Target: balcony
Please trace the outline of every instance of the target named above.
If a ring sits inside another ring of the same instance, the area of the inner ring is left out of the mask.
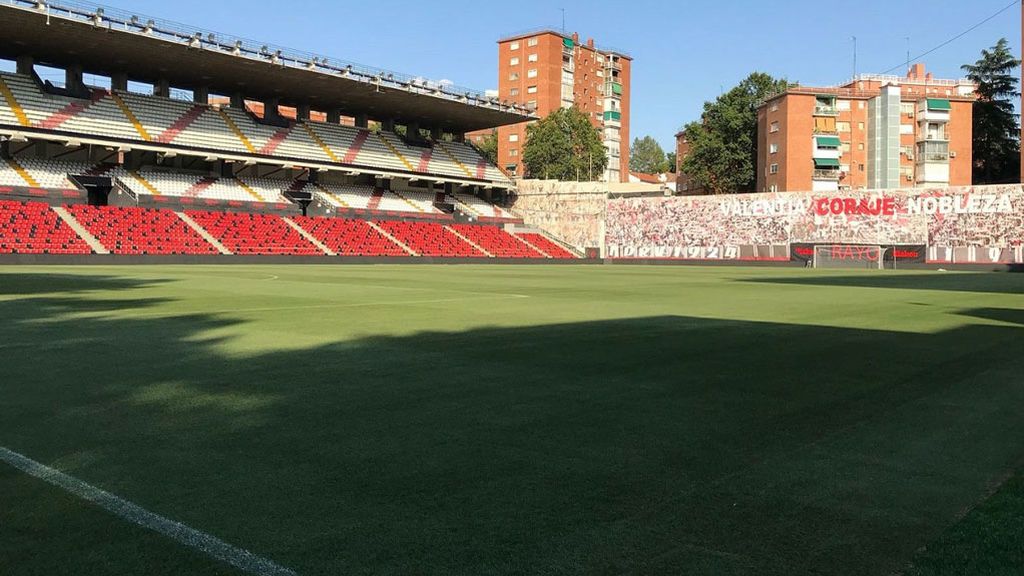
[[[829,181],[834,181],[838,182],[840,178],[840,171],[837,169],[814,169],[812,173],[812,180]]]
[[[933,132],[921,135],[918,141],[921,142],[927,141],[932,142],[948,142],[948,135],[944,132]]]
[[[819,105],[821,104],[815,106],[814,111],[814,115],[819,116],[838,116],[839,112],[837,107],[829,105]]]

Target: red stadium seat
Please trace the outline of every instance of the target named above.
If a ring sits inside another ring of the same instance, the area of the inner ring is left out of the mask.
[[[186,211],[188,215],[233,253],[241,255],[281,255],[322,256],[325,254],[313,245],[297,231],[285,223],[281,216],[268,214],[195,211]]]
[[[463,224],[452,224],[451,228],[496,257],[507,258],[545,258],[542,254],[516,238],[501,228],[494,226]]]
[[[330,249],[340,255],[347,256],[410,256],[403,248],[379,232],[363,220],[336,218],[326,218],[295,216],[293,220]]]
[[[78,205],[68,207],[73,216],[112,253],[124,255],[192,255],[219,254],[218,250],[184,222],[172,210],[134,207],[98,207]]]
[[[482,252],[444,228],[442,224],[427,222],[379,221],[377,225],[421,255],[433,257],[487,257]]]
[[[34,202],[0,201],[0,253],[7,254],[91,254],[92,250],[47,204]]]

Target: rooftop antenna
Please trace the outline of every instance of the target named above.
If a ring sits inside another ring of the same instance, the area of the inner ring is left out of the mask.
[[[561,8],[562,19],[562,23],[561,30],[564,35],[566,30],[565,19],[565,9]]]
[[[906,45],[906,67],[909,72],[911,62],[910,51],[910,36],[905,37]]]

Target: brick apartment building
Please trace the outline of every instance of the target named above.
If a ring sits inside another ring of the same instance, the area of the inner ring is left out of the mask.
[[[817,191],[970,185],[972,181],[972,107],[977,87],[968,80],[940,80],[926,72],[923,64],[914,64],[905,77],[873,75],[863,75],[844,85],[826,88],[794,87],[765,101],[758,109],[758,134],[757,191]]]
[[[502,38],[498,43],[499,66],[498,99],[534,106],[539,117],[543,117],[560,108],[575,105],[586,114],[601,132],[608,159],[608,166],[604,174],[594,174],[592,179],[626,183],[629,176],[630,85],[631,57],[621,52],[597,48],[591,38],[581,45],[578,34],[565,35],[552,29]],[[498,128],[498,165],[511,175],[523,176],[522,152],[526,141],[526,123]],[[479,139],[480,133],[469,135],[472,140]],[[589,175],[581,175],[581,180],[587,180]]]

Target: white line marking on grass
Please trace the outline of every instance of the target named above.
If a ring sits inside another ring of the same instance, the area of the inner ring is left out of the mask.
[[[0,460],[27,474],[60,488],[82,499],[97,505],[111,513],[144,528],[154,531],[191,548],[196,549],[211,557],[231,565],[246,572],[260,576],[297,576],[296,572],[278,565],[271,561],[255,555],[248,551],[231,545],[213,536],[151,512],[137,505],[8,449],[0,446]]]

